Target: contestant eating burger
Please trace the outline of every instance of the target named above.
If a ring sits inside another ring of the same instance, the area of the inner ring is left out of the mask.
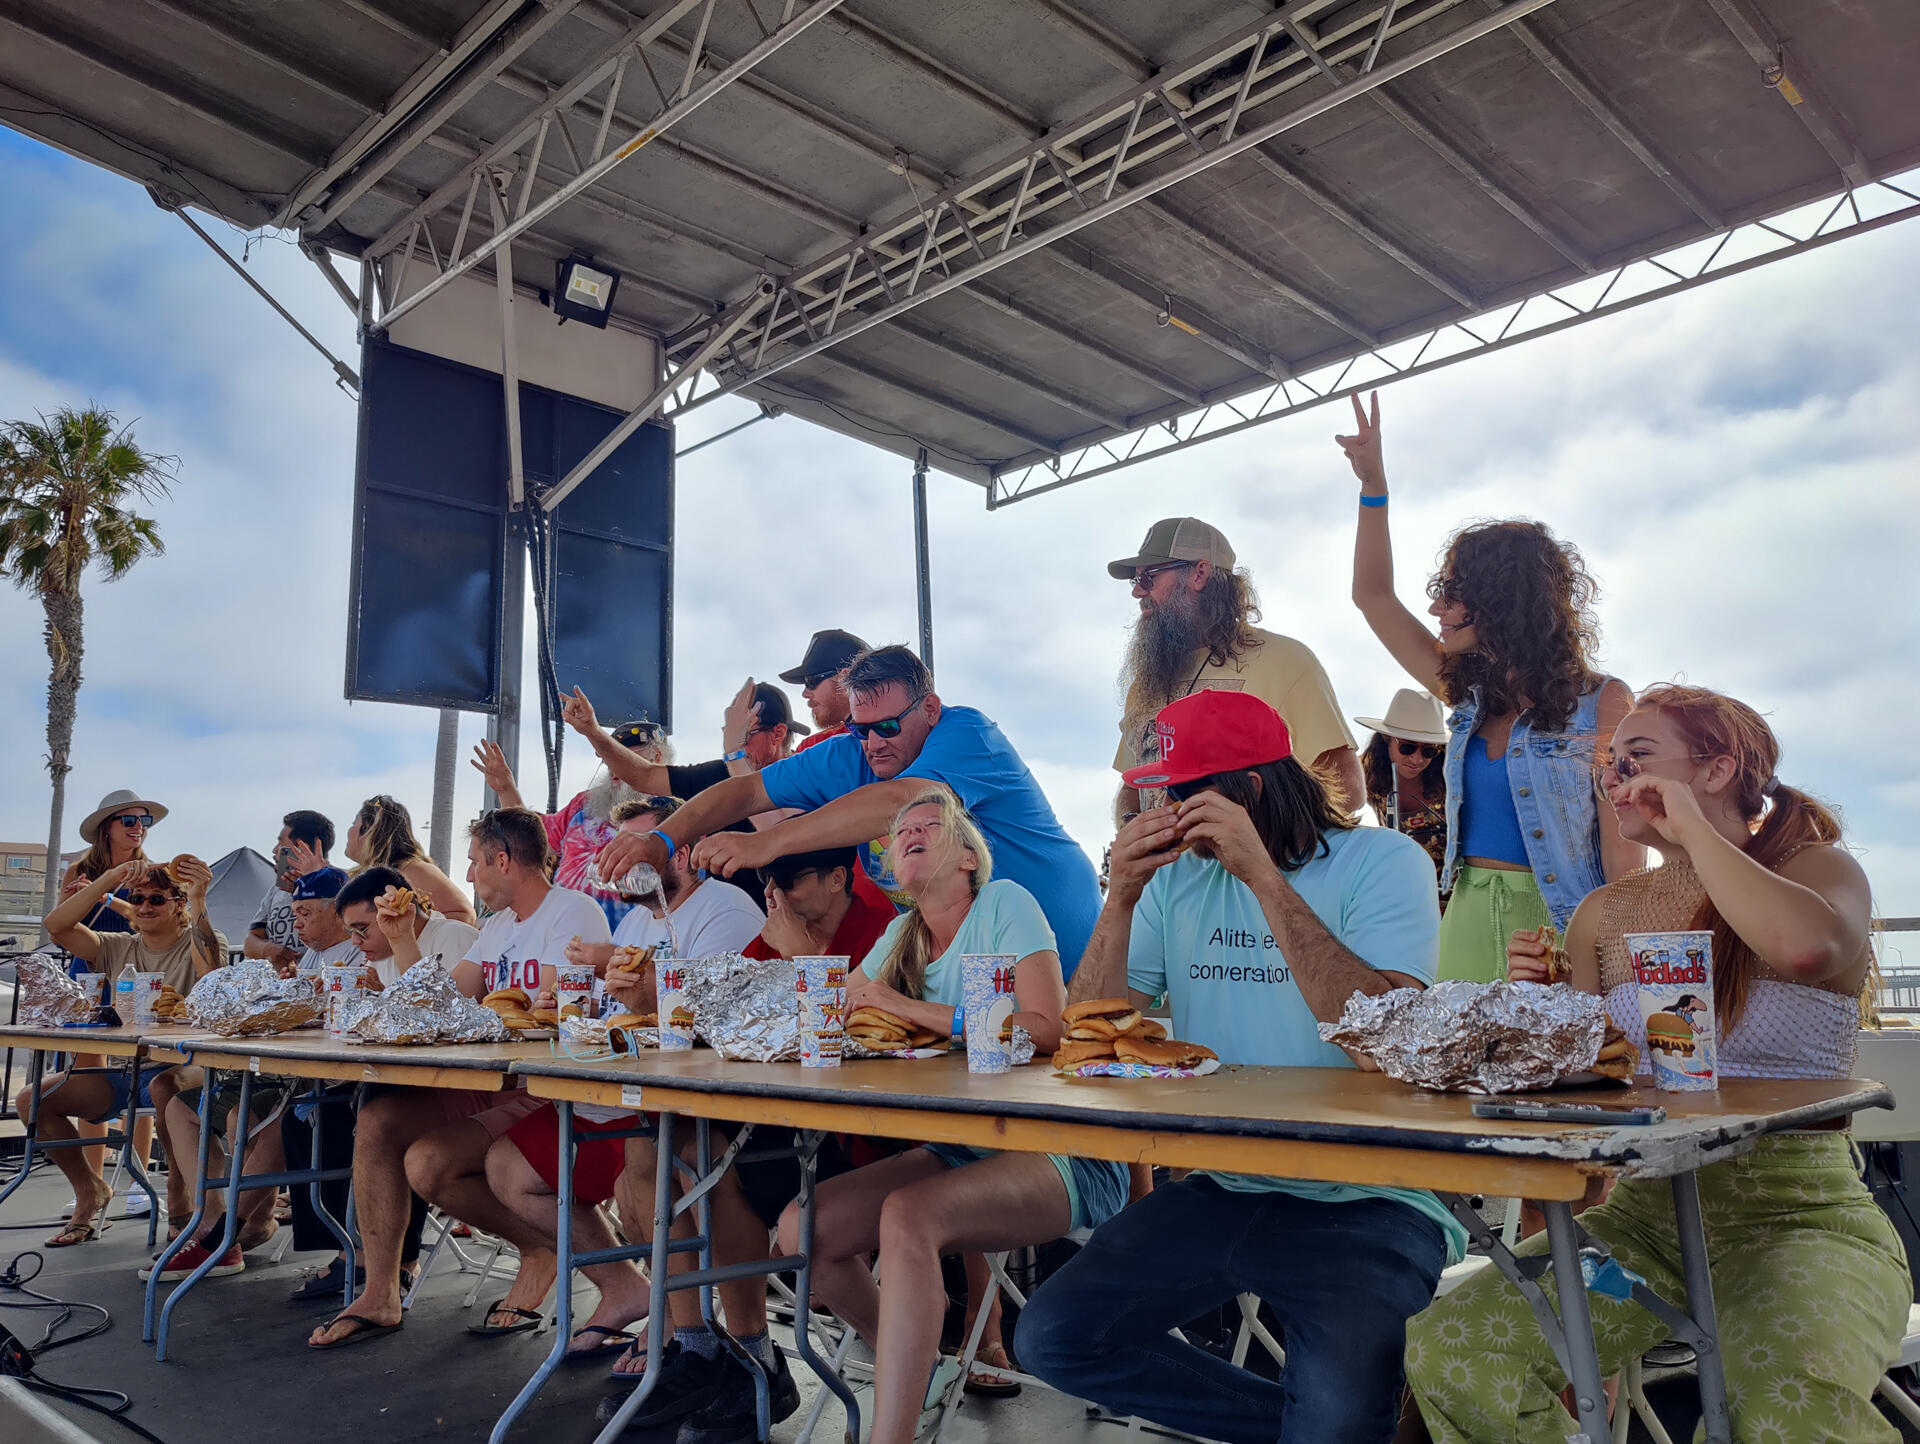
[[[1428,1304],[1441,1268],[1464,1254],[1465,1233],[1430,1192],[1200,1171],[1152,1192],[1097,1229],[1082,1251],[1034,1295],[1018,1326],[1024,1366],[1061,1389],[1109,1408],[1213,1439],[1271,1438],[1283,1417],[1285,1438],[1387,1442],[1396,1426],[1406,1320]],[[1351,995],[1426,984],[1435,974],[1439,917],[1435,872],[1426,852],[1398,831],[1355,825],[1319,775],[1296,759],[1283,717],[1253,694],[1206,689],[1172,703],[1158,714],[1158,761],[1123,774],[1128,786],[1166,788],[1170,804],[1144,812],[1116,836],[1105,905],[1072,986],[1072,1001],[1116,1029],[1160,994],[1170,999],[1174,1036],[1215,1051],[1225,1065],[1372,1067],[1318,1037],[1317,1022],[1337,1020]],[[1288,1324],[1286,1372],[1278,1383],[1237,1367],[1170,1333],[1186,1318],[1248,1292],[1267,1300]]]
[[[874,1433],[877,1444],[911,1444],[925,1408],[941,1399],[959,1365],[938,1350],[945,1305],[940,1256],[965,1250],[999,1251],[1050,1242],[1074,1228],[1095,1226],[1125,1204],[1128,1177],[1122,1164],[1034,1154],[998,1153],[945,1144],[924,1146],[826,1181],[819,1189],[813,1291],[875,1348]],[[962,954],[1014,955],[1016,1021],[1047,1052],[1059,1044],[1065,991],[1054,934],[1034,897],[1013,881],[993,878],[993,857],[977,825],[947,788],[934,783],[894,815],[888,865],[914,906],[893,921],[848,981],[849,1034],[865,1009],[899,1021],[903,1038],[962,1032]],[[782,1249],[798,1249],[798,1213],[790,1207],[780,1221]],[[877,1286],[867,1258],[878,1248],[883,1286]]]

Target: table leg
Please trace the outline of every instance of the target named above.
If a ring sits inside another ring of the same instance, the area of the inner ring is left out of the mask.
[[[1581,1433],[1569,1437],[1587,1444],[1604,1444],[1611,1436],[1585,1281],[1579,1259],[1579,1237],[1571,1206],[1564,1202],[1544,1202],[1544,1207],[1567,1356]]]
[[[315,1177],[308,1183],[310,1204],[318,1218],[340,1243],[344,1259],[343,1309],[350,1306],[354,1297],[356,1253],[351,1230],[347,1223],[334,1217],[326,1205],[322,1193],[322,1130],[328,1125],[329,1109],[344,1106],[351,1110],[352,1102],[341,1104],[330,1097],[330,1090],[324,1086],[315,1089],[313,1123],[310,1129],[309,1165]],[[349,1185],[349,1219],[352,1213],[351,1183]],[[298,1105],[296,1100],[285,1105],[290,1108]],[[230,1198],[228,1211],[232,1211],[234,1199]]]
[[[25,1123],[23,1155],[18,1173],[0,1192],[0,1204],[23,1185],[35,1162],[37,1126],[43,1088],[43,1073],[46,1049],[34,1048],[31,1055],[30,1107]]]
[[[129,1168],[136,1182],[146,1194],[149,1200],[147,1246],[151,1249],[157,1238],[158,1221],[162,1213],[162,1206],[135,1143],[140,1087],[145,1051],[144,1047],[138,1047],[130,1063],[129,1092],[128,1104],[123,1123],[123,1143]],[[154,1125],[159,1128],[157,1115]]]
[[[208,1257],[174,1288],[160,1313],[155,1361],[165,1361],[171,1314],[189,1292],[201,1282],[236,1241],[241,1181],[250,1133],[253,1072],[240,1072],[240,1091],[234,1122],[230,1127],[229,1154],[229,1163],[221,1235],[216,1244],[207,1249]],[[214,1106],[213,1071],[207,1070],[207,1085],[202,1094],[203,1122],[201,1167],[202,1212],[204,1208],[209,1133],[205,1112]],[[159,1280],[160,1269],[157,1265],[150,1283]],[[190,1237],[190,1231],[183,1231],[183,1237]]]
[[[215,1075],[212,1070],[203,1070],[196,1163],[196,1200],[195,1209],[177,1237],[171,1240],[153,1261],[145,1292],[143,1324],[143,1341],[156,1341],[156,1305],[162,1274],[170,1261],[196,1237],[204,1219],[211,1151],[211,1128]],[[156,1361],[164,1360],[164,1329],[156,1353]]]
[[[502,1444],[510,1428],[563,1361],[572,1336],[572,1279],[574,1250],[571,1235],[571,1217],[576,1146],[573,1134],[573,1103],[562,1098],[555,1102],[559,1143],[556,1200],[556,1312],[554,1340],[548,1354],[490,1431],[490,1444]]]
[[[637,1385],[595,1440],[593,1444],[614,1444],[652,1392],[660,1374],[665,1338],[672,1328],[667,1303],[673,1212],[672,1184],[676,1154],[674,1139],[675,1114],[661,1113],[657,1120],[656,1194],[651,1256],[649,1325],[647,1330],[646,1367]]]
[[[1705,1440],[1710,1444],[1729,1444],[1731,1434],[1723,1356],[1718,1343],[1716,1314],[1704,1228],[1700,1207],[1696,1174],[1691,1171],[1673,1176],[1671,1182],[1687,1298],[1686,1309],[1701,1335],[1692,1341],[1696,1352]]]
[[[803,1134],[804,1153],[801,1159],[801,1184],[799,1196],[799,1265],[797,1271],[794,1337],[796,1351],[826,1387],[840,1399],[846,1410],[848,1439],[860,1439],[859,1405],[852,1390],[830,1363],[816,1353],[811,1336],[811,1277],[814,1240],[817,1152],[825,1135],[808,1131]]]

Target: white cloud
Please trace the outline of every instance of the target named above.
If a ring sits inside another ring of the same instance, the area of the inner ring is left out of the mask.
[[[1534,514],[1578,542],[1601,581],[1606,665],[1637,686],[1678,674],[1735,692],[1770,714],[1786,748],[1782,775],[1842,804],[1885,912],[1920,914],[1920,851],[1909,844],[1920,762],[1905,738],[1920,692],[1909,661],[1920,648],[1920,426],[1910,400],[1920,392],[1920,298],[1900,279],[1920,269],[1920,233],[1897,227],[1397,386],[1384,395],[1400,590],[1413,601],[1450,529],[1476,515]],[[176,808],[158,845],[212,854],[269,840],[288,807],[317,805],[341,822],[372,791],[398,795],[423,825],[431,787],[433,713],[341,701],[354,412],[316,356],[175,222],[125,182],[0,147],[0,183],[24,203],[0,224],[18,294],[0,302],[0,416],[93,398],[140,422],[143,443],[182,457],[178,494],[160,511],[169,551],[117,585],[88,584],[88,654],[68,824],[113,786],[145,787]],[[1376,711],[1404,680],[1348,603],[1354,486],[1328,438],[1346,419],[1324,408],[989,515],[977,487],[937,474],[931,485],[936,659],[942,695],[994,715],[1033,765],[1071,831],[1096,859],[1107,835],[1117,664],[1131,605],[1105,571],[1159,515],[1197,513],[1221,525],[1257,579],[1269,625],[1317,649],[1348,713]],[[756,426],[679,464],[675,667],[677,740],[685,761],[714,755],[720,711],[742,677],[791,667],[814,628],[843,625],[878,643],[916,638],[908,464],[790,419]],[[45,775],[37,770],[45,668],[34,602],[0,592],[0,699],[12,721],[0,760],[0,835],[32,839],[45,833]],[[349,314],[291,247],[268,242],[250,264],[341,355],[353,354]],[[722,402],[686,425],[683,444],[751,414]],[[536,793],[536,713],[529,703],[521,770]],[[479,786],[463,762],[457,816],[472,814]],[[563,792],[583,783],[589,759],[569,747]],[[79,264],[103,280],[91,291],[66,284]]]

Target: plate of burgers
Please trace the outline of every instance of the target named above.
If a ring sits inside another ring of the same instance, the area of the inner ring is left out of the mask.
[[[1093,999],[1067,1007],[1062,1014],[1062,1039],[1052,1061],[1055,1073],[1077,1077],[1179,1078],[1205,1076],[1220,1067],[1217,1054],[1204,1046],[1170,1038],[1164,1025],[1145,1016],[1126,999]]]
[[[481,998],[481,1005],[495,1012],[512,1033],[515,1041],[535,1041],[555,1038],[557,1034],[558,1014],[550,1009],[535,1009],[532,996],[523,988],[510,987],[494,990]]]
[[[851,1011],[844,1026],[846,1055],[852,1057],[908,1057],[921,1058],[941,1056],[948,1051],[950,1039],[935,1030],[916,1024],[878,1007],[862,1006]]]

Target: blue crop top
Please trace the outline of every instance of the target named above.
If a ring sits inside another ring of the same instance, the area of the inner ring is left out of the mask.
[[[1464,751],[1463,796],[1461,800],[1461,836],[1457,850],[1458,856],[1495,860],[1526,868],[1530,863],[1510,785],[1506,755],[1490,756],[1486,739],[1477,735],[1468,738]]]

